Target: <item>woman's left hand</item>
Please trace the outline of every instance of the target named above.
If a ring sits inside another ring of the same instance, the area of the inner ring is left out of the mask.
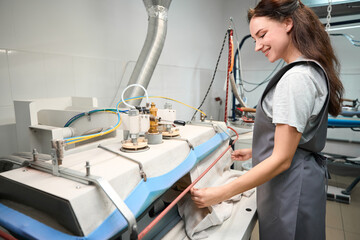
[[[213,187],[197,189],[198,188],[192,188],[190,191],[192,200],[194,201],[195,205],[199,208],[204,208],[221,202],[227,198],[224,199],[224,195],[222,192],[222,187],[220,186],[218,187]]]

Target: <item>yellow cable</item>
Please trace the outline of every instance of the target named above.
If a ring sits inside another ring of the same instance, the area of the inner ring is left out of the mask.
[[[71,140],[75,140],[78,139],[77,141],[73,141],[65,144],[67,144],[67,145],[76,143],[84,141],[90,139],[110,133],[114,131],[121,125],[122,121],[122,119],[121,119],[118,125],[113,128],[113,129],[105,131],[106,132],[101,132],[97,134],[90,136],[82,136],[71,138]],[[168,97],[158,96],[151,96],[148,98],[160,98],[169,100],[174,101],[178,103],[182,104],[188,107],[200,112],[201,113],[205,116],[207,115],[202,111],[189,105],[174,99]],[[135,100],[138,99],[142,99],[146,97],[144,96],[140,97],[139,97],[126,100],[125,101]],[[116,114],[115,112],[106,110],[106,111],[103,112],[110,112]],[[117,105],[117,109],[120,104],[123,102],[119,102],[118,106]]]
[[[201,113],[205,116],[207,115],[202,111],[189,105],[174,99],[168,97],[158,96],[152,96],[148,98],[161,98],[171,100],[177,102],[193,109],[200,112]]]
[[[67,142],[66,145],[72,144],[84,141],[90,139],[100,136],[102,136],[110,133],[114,131],[120,126],[122,122],[122,118],[121,117],[120,121],[113,129],[107,130],[103,132],[101,132],[97,134],[89,136],[81,136],[72,138],[71,140],[78,139],[77,141]],[[111,112],[113,111],[108,111]]]
[[[78,139],[86,138],[88,136],[80,136],[76,137],[72,137],[71,140]],[[100,135],[104,135],[103,133],[107,132],[106,131],[104,132],[100,132],[95,135],[89,136],[90,137],[95,137]],[[100,111],[103,112],[108,112],[116,114],[118,113],[112,111],[106,110],[104,111]],[[121,124],[122,119],[121,118],[119,124]],[[108,129],[107,131],[109,131]]]
[[[201,113],[205,116],[207,115],[202,111],[189,105],[174,99],[168,97],[158,96],[150,96],[147,98],[161,98],[171,100],[179,103],[184,105],[197,111]],[[143,97],[140,97],[124,100],[127,101],[141,99],[145,98],[145,96],[141,96]],[[123,102],[119,102],[119,104],[117,106],[118,109],[118,106]]]

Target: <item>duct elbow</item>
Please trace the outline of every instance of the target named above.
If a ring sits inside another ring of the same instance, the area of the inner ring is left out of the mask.
[[[156,18],[163,19],[161,20],[167,21],[168,15],[168,7],[170,6],[164,7],[166,6],[159,5],[155,5],[147,3],[148,2],[154,2],[152,1],[144,1],[144,3],[146,7],[147,13],[148,11],[148,15],[151,19],[151,17]],[[170,3],[167,5],[171,5],[170,4],[171,1],[167,1]]]

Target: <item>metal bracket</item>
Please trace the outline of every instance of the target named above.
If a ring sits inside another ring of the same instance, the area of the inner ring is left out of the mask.
[[[147,177],[142,164],[141,162],[135,159],[129,157],[118,152],[112,150],[108,148],[101,145],[98,145],[98,148],[100,148],[110,152],[127,159],[138,164],[139,166],[140,174],[141,178],[143,178],[145,182],[147,181]]]
[[[91,121],[91,116],[89,112],[86,112],[85,115],[87,116],[87,120],[90,121]]]
[[[225,133],[230,138],[231,138],[230,134],[227,131],[220,127],[220,125],[213,122],[206,122],[204,123],[194,122],[189,123],[192,125],[199,126],[212,126],[212,127],[216,133],[219,133],[220,131]]]
[[[175,137],[173,138],[168,138],[165,140],[175,140],[182,141],[186,141],[189,147],[193,150],[194,150],[194,146],[193,145],[189,140],[184,138]]]
[[[217,130],[216,124],[215,124],[212,122],[190,122],[189,124],[197,126],[199,126],[212,127],[217,134],[218,132],[218,128]]]
[[[215,128],[215,126],[217,130],[215,130],[217,133],[219,132],[219,128],[220,130],[220,131],[224,133],[231,139],[231,137],[229,133],[228,134],[227,130],[224,130],[219,124],[213,123],[214,130]]]
[[[219,127],[217,126],[219,125],[212,123],[211,124],[213,128],[216,133],[219,133],[219,128],[222,129]]]
[[[51,151],[52,163],[52,171],[53,175],[58,176],[59,176],[59,165],[62,165],[62,163],[64,155],[64,148],[65,144],[64,140],[52,140],[51,143],[52,147]]]
[[[39,154],[35,148],[32,150],[33,161],[37,161],[38,160],[38,156]]]
[[[52,174],[55,176],[60,176],[59,171],[59,164],[55,149],[52,149],[50,155],[51,153],[52,163]]]
[[[101,177],[97,177],[89,176],[88,179],[90,181],[102,189],[103,191],[113,203],[120,212],[124,217],[128,224],[128,227],[130,231],[132,236],[137,236],[138,234],[137,229],[137,225],[135,217],[131,211],[109,183],[109,182],[104,179]]]

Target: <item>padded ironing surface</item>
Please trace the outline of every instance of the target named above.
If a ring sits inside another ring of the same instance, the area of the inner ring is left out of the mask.
[[[182,163],[172,170],[162,175],[148,178],[145,183],[142,179],[132,192],[128,196],[125,200],[126,204],[134,214],[137,217],[157,198],[176,182],[180,178],[188,172],[195,165],[210,154],[224,141],[228,140],[228,135],[224,133],[218,133],[210,139],[191,150],[187,157]],[[108,239],[127,227],[127,222],[119,211],[115,210],[103,223],[90,234],[84,237],[78,236],[74,236],[63,233],[12,209],[0,203],[0,225],[22,237],[29,239],[87,239],[91,240],[100,239]]]

